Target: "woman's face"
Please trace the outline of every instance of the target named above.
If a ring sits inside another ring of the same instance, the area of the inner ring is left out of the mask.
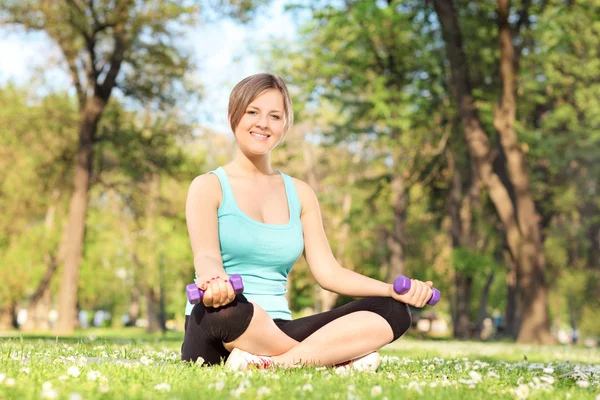
[[[282,138],[285,124],[284,119],[284,104],[283,97],[279,90],[275,89],[267,89],[258,95],[247,107],[234,133],[239,146],[246,153],[254,155],[266,154],[278,145]]]

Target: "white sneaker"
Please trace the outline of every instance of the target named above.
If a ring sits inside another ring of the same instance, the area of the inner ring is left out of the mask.
[[[229,370],[238,371],[244,370],[252,368],[261,369],[266,369],[271,367],[274,365],[273,361],[271,357],[254,355],[245,351],[241,350],[235,347],[228,357],[225,364],[225,368]]]
[[[362,357],[337,365],[335,369],[352,369],[364,372],[376,372],[377,369],[381,362],[381,358],[378,352],[373,352]]]

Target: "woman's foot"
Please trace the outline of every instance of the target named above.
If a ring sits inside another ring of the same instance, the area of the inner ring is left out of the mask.
[[[234,348],[227,359],[225,364],[225,368],[229,370],[240,371],[254,368],[259,369],[265,369],[270,368],[274,366],[273,360],[267,356],[258,356],[244,351],[237,348]]]
[[[271,357],[265,356],[258,356],[236,348],[234,348],[227,359],[224,367],[229,370],[240,371],[254,368],[257,369],[265,369],[273,367],[274,363]],[[335,365],[336,369],[351,369],[366,372],[375,372],[380,364],[381,360],[379,353],[375,352],[341,364]]]
[[[336,368],[350,369],[354,369],[359,371],[368,372],[375,372],[380,364],[381,358],[378,352],[373,352],[362,357],[340,364],[336,365]]]

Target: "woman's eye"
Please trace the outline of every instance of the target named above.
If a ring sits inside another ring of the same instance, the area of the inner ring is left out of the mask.
[[[256,111],[248,111],[247,113],[251,115],[257,114],[256,113]]]
[[[277,115],[272,115],[273,118],[277,120],[281,119],[281,117]]]

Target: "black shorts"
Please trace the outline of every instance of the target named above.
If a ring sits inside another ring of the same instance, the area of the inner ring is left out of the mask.
[[[182,361],[196,361],[199,357],[203,358],[206,365],[218,364],[230,354],[222,344],[233,341],[242,335],[248,327],[253,316],[254,306],[242,295],[237,295],[235,300],[226,306],[219,308],[207,308],[201,303],[194,306],[191,315],[186,316],[184,341],[182,347]],[[302,341],[323,326],[343,316],[360,311],[370,311],[382,316],[390,325],[393,332],[393,340],[397,339],[408,330],[411,324],[411,318],[410,311],[407,305],[387,297],[367,297],[352,302],[329,311],[293,320],[274,319],[275,324],[286,334],[297,341]]]

